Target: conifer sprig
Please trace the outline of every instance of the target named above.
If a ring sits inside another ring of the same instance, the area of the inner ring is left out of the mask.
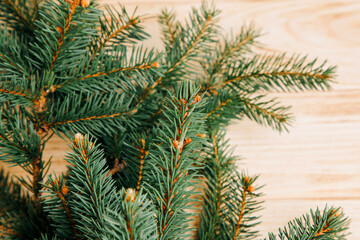
[[[236,62],[228,66],[227,72],[224,74],[224,78],[209,89],[225,87],[230,87],[249,92],[253,92],[259,90],[274,90],[281,91],[298,90],[302,91],[307,90],[324,90],[329,89],[332,78],[332,74],[334,71],[334,67],[324,67],[326,61],[318,65],[316,60],[308,62],[306,57],[293,56],[288,60],[284,54],[279,56],[256,56],[247,60],[239,62]]]
[[[209,154],[205,159],[205,163],[204,174],[206,186],[204,196],[201,216],[199,226],[197,230],[197,239],[251,239],[257,236],[257,231],[253,229],[259,222],[255,221],[260,217],[253,214],[260,209],[261,202],[257,198],[262,195],[258,192],[259,188],[254,188],[254,183],[257,177],[250,177],[243,173],[238,175],[236,172],[236,167],[235,163],[236,159],[231,153],[227,141],[224,140],[224,133],[217,130],[208,131],[210,144]]]
[[[131,15],[123,6],[120,11],[107,7],[103,13],[92,0],[5,0],[0,2],[0,160],[23,168],[31,177],[18,177],[19,184],[12,183],[0,170],[0,210],[7,209],[0,213],[0,233],[11,239],[163,239],[187,239],[193,237],[192,218],[200,215],[200,224],[194,237],[198,239],[251,239],[257,236],[256,226],[258,217],[255,213],[260,208],[259,189],[254,182],[258,179],[236,171],[235,160],[225,139],[225,128],[232,120],[247,117],[261,124],[270,126],[280,131],[287,128],[291,118],[287,108],[266,96],[267,91],[327,90],[332,80],[334,68],[296,56],[289,59],[284,55],[263,56],[251,51],[257,40],[260,32],[251,26],[242,27],[239,34],[230,38],[221,36],[217,22],[218,9],[204,2],[199,9],[193,9],[186,22],[178,21],[173,11],[163,10],[159,17],[162,28],[165,51],[148,50],[138,44],[148,36],[141,24],[145,18],[134,11]],[[319,210],[302,220],[297,220],[279,233],[280,239],[344,239],[347,221],[336,209],[325,209],[322,214]],[[75,131],[86,135],[77,134],[68,159],[68,173],[58,176],[48,176],[48,182],[44,184],[50,162],[42,158],[45,145],[54,133],[72,140]],[[199,213],[189,213],[202,203],[203,208]],[[199,188],[202,180],[204,189],[201,199]],[[20,185],[28,189],[28,194],[20,192]],[[270,239],[276,239],[275,235],[269,234]]]
[[[194,178],[198,169],[195,164],[197,160],[194,150],[199,146],[200,137],[195,135],[202,131],[202,124],[201,119],[204,115],[198,112],[201,96],[197,95],[198,90],[192,84],[184,82],[176,91],[174,95],[169,95],[166,102],[165,108],[162,112],[163,117],[160,121],[158,137],[154,141],[152,145],[153,149],[149,149],[149,157],[147,161],[151,162],[152,169],[144,177],[144,188],[151,193],[157,212],[159,239],[183,239],[189,237],[189,218],[193,215],[185,211],[192,208],[195,200],[189,198],[195,196],[196,182]]]
[[[104,229],[103,234],[101,239],[108,240],[140,240],[144,239],[149,240],[153,240],[158,239],[158,235],[155,218],[156,214],[153,204],[141,190],[137,193],[132,189],[130,188],[125,191],[125,189],[120,190],[113,198],[111,206],[107,210],[104,218],[106,223]]]
[[[145,39],[149,36],[144,30],[141,24],[143,17],[136,14],[136,8],[130,16],[125,8],[125,7],[120,5],[120,11],[119,11],[112,7],[105,5],[105,11],[99,19],[101,30],[100,34],[96,36],[93,40],[93,45],[94,50],[93,57],[103,49],[111,50],[111,45],[131,45],[137,42]]]
[[[309,214],[303,215],[302,218],[298,218],[293,221],[289,222],[287,227],[280,229],[278,234],[270,233],[267,239],[271,240],[282,239],[280,240],[301,239],[317,240],[320,239],[338,239],[336,240],[344,239],[348,235],[343,231],[348,230],[349,220],[344,214],[340,208],[329,207],[325,207],[323,211],[317,208],[315,212],[311,210]]]

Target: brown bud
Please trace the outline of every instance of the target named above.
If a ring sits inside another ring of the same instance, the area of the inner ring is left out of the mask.
[[[139,141],[141,149],[142,148],[146,147],[145,146],[145,140],[144,139],[140,139]]]
[[[183,104],[186,104],[188,102],[184,99],[180,99],[179,102]]]
[[[74,138],[73,142],[76,148],[80,147],[79,146],[78,143],[79,143],[81,144],[83,140],[83,135],[80,133],[76,133],[74,137]]]
[[[81,7],[83,7],[84,8],[89,6],[90,5],[90,1],[88,0],[81,0],[80,3]]]
[[[174,141],[173,139],[173,144],[174,148],[178,148],[179,144],[179,141],[175,139]]]
[[[201,98],[198,94],[193,101],[192,100],[191,104],[194,104],[200,101],[201,99]]]
[[[255,189],[253,186],[249,186],[248,185],[247,190],[249,193],[253,193]]]
[[[158,62],[155,62],[150,65],[153,67],[158,68],[160,66]]]
[[[127,202],[131,201],[132,202],[136,201],[135,200],[135,194],[136,194],[134,190],[132,188],[128,188],[125,194],[126,199],[124,200]]]
[[[196,134],[196,136],[203,138],[207,137],[206,136],[205,134]]]
[[[191,138],[186,138],[184,142],[184,146],[188,145],[189,144],[193,141],[192,140]]]
[[[131,25],[137,24],[139,21],[138,19],[132,19],[130,22]]]
[[[63,28],[58,26],[59,27],[56,27],[57,30],[62,36],[63,32]]]
[[[65,185],[64,185],[61,190],[61,192],[64,194],[62,195],[66,195],[69,191],[69,188]]]
[[[249,177],[247,176],[244,177],[244,182],[247,183],[249,182]]]

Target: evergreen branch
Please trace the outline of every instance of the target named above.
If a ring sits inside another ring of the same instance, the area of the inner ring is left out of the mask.
[[[46,193],[47,193],[44,202],[45,203],[44,210],[49,213],[49,218],[53,221],[52,225],[53,225],[58,236],[67,239],[80,239],[78,236],[78,232],[76,229],[76,224],[73,217],[69,204],[69,188],[65,185],[65,181],[63,176],[57,177],[53,180],[51,174],[48,178],[47,185],[45,185]]]
[[[151,201],[147,199],[147,195],[143,194],[142,190],[136,193],[133,189],[129,188],[125,191],[124,188],[114,196],[107,210],[104,218],[105,222],[101,239],[108,240],[143,240],[141,239],[153,240],[158,239],[158,235],[156,226],[155,211],[154,207]]]
[[[193,15],[190,15],[190,19],[193,25],[187,25],[187,29],[179,26],[181,28],[181,32],[179,32],[179,39],[171,50],[168,49],[166,62],[167,60],[169,68],[158,78],[151,84],[145,88],[136,105],[136,107],[141,105],[144,101],[155,89],[155,88],[165,80],[169,80],[174,74],[179,73],[176,77],[177,79],[186,77],[182,68],[180,67],[184,64],[186,68],[186,62],[191,60],[198,59],[196,53],[200,51],[207,46],[206,43],[211,42],[213,37],[212,35],[216,30],[216,26],[214,26],[214,18],[219,12],[213,9],[209,9],[205,2],[203,2],[201,15],[197,10],[193,10]],[[191,69],[187,69],[191,73]]]
[[[317,78],[325,80],[327,80],[331,78],[329,75],[321,74],[315,74],[296,72],[284,71],[280,71],[276,72],[277,71],[273,72],[255,73],[253,73],[241,76],[226,80],[223,84],[224,85],[226,85],[230,83],[235,81],[247,79],[252,78],[271,77],[289,76],[300,77]]]
[[[0,52],[0,59],[3,59],[4,61],[5,62],[0,62],[0,70],[5,70],[1,72],[2,74],[7,73],[14,73],[19,76],[25,76],[29,81],[31,78],[29,73],[28,73],[24,70],[24,66],[21,66],[22,63],[21,60],[17,59],[16,58],[17,62],[12,59],[4,53],[2,53]],[[15,45],[16,48],[16,46],[14,41],[9,39],[7,41],[3,39],[2,38],[0,43],[2,44],[11,45]],[[7,33],[7,29],[5,28],[3,33],[1,34],[5,34]],[[18,51],[20,52],[20,49],[15,49]],[[0,51],[4,51],[3,49],[0,49]],[[8,66],[10,65],[13,69],[12,69]],[[0,36],[0,38],[4,37],[5,36]]]
[[[70,120],[59,122],[52,123],[52,124],[48,126],[55,126],[69,124],[81,121],[86,121],[100,119],[107,118],[111,118],[128,115],[132,115],[136,113],[137,111],[137,109],[136,109],[128,111],[116,113],[108,115],[93,116],[81,118],[74,120]]]
[[[149,165],[150,163],[148,159],[149,150],[152,139],[151,134],[139,134],[135,131],[130,134],[124,136],[122,141],[118,142],[116,141],[117,144],[121,144],[122,152],[118,154],[122,156],[122,171],[117,175],[119,187],[130,188],[135,189],[136,193],[137,193],[142,189],[144,174],[146,175],[146,172],[149,171]]]
[[[61,190],[60,192],[60,188],[57,192],[58,197],[61,199],[61,204],[62,202],[63,207],[65,210],[69,220],[71,224],[74,235],[75,237],[78,234],[75,228],[75,222],[72,216],[71,211],[68,205],[68,203],[65,198],[65,194],[67,194],[68,188],[64,185]],[[78,237],[77,239],[79,239]]]
[[[192,42],[190,46],[187,48],[186,52],[182,55],[180,59],[173,64],[167,71],[165,74],[168,74],[174,71],[194,50],[195,52],[195,47],[203,36],[206,31],[207,31],[213,17],[212,15],[209,15],[206,19],[204,23],[196,37]]]
[[[96,77],[103,76],[118,72],[129,71],[135,71],[141,69],[149,69],[153,67],[154,67],[154,63],[150,64],[147,64],[130,67],[127,67],[114,69],[108,72],[104,72],[104,71],[99,72],[85,76],[78,80],[84,80],[90,78]],[[155,62],[155,66],[157,66],[156,64]]]
[[[346,235],[348,235],[344,231],[348,229],[349,221],[344,215],[342,211],[338,208],[329,207],[325,207],[325,209],[321,212],[318,208],[314,213],[311,209],[310,214],[303,215],[302,218],[298,218],[288,223],[288,226],[282,229],[279,229],[278,237],[282,240],[303,239],[317,240],[318,239],[345,239]],[[268,238],[270,240],[274,240],[278,239],[276,235],[270,232]]]
[[[167,51],[171,51],[175,44],[178,36],[179,27],[179,23],[175,22],[175,16],[174,12],[170,12],[169,13],[167,9],[164,9],[159,17],[159,23],[163,25],[163,26],[162,30],[165,44],[168,49],[167,50]]]
[[[238,183],[236,187],[233,187],[233,190],[240,192],[240,201],[234,203],[236,204],[238,209],[235,215],[236,216],[233,221],[229,221],[233,240],[248,239],[254,239],[257,235],[258,231],[253,231],[250,229],[260,223],[255,221],[260,217],[258,216],[253,216],[254,213],[260,210],[260,204],[262,203],[256,199],[263,194],[254,193],[260,189],[253,186],[258,176],[252,177],[247,176],[244,174],[236,174],[238,175],[233,179]]]
[[[218,105],[217,107],[216,105],[216,108],[212,110],[212,111],[207,114],[208,118],[209,117],[211,116],[223,107],[229,103],[230,103],[230,99],[228,99]]]
[[[52,128],[57,134],[63,133],[76,132],[89,132],[94,136],[98,137],[106,135],[114,136],[112,135],[126,126],[129,127],[136,126],[137,122],[133,121],[129,123],[127,119],[132,116],[137,112],[137,108],[130,108],[132,101],[132,97],[124,94],[119,94],[113,91],[113,92],[109,94],[73,93],[53,104],[49,110],[49,113],[44,121],[44,125],[48,128]]]
[[[38,158],[39,154],[38,150],[40,145],[40,140],[32,123],[18,110],[13,106],[6,105],[1,107],[2,112],[1,117],[2,123],[0,129],[0,148],[2,153],[0,156],[0,160],[7,162],[14,165],[19,165],[29,172],[27,168],[28,165],[32,164],[33,160]]]
[[[58,37],[58,42],[56,50],[53,52],[52,59],[49,68],[50,71],[53,67],[55,62],[59,55],[61,47],[64,41],[64,37],[67,33],[70,27],[73,15],[75,13],[76,7],[80,2],[80,0],[74,0],[72,1],[65,1],[70,4],[70,8],[67,13],[68,16],[67,17],[65,20],[65,26],[64,28],[58,27],[57,30],[59,31],[60,35],[59,39]]]
[[[9,90],[11,91],[4,89],[0,89],[0,91],[1,93],[10,94],[21,96],[27,98],[27,95],[25,93],[13,91]]]
[[[228,186],[229,174],[234,167],[233,163],[234,159],[233,157],[226,157],[225,148],[222,142],[224,135],[219,132],[208,129],[208,134],[210,142],[208,153],[208,155],[205,160],[204,176],[206,185],[200,218],[200,222],[197,231],[197,239],[215,239],[219,238],[221,222],[225,220],[225,216],[221,216],[223,212],[222,208],[224,207],[223,203],[228,197],[228,189],[224,186]]]
[[[265,56],[261,57],[257,56],[251,59],[240,62],[238,62],[231,64],[223,77],[224,78],[208,88],[208,90],[226,87],[235,88],[244,91],[253,92],[259,90],[279,90],[283,91],[292,90],[323,90],[328,89],[333,77],[334,67],[325,68],[326,62],[321,63],[320,66],[314,67],[317,61],[316,59],[306,64],[306,57],[301,58],[296,56],[290,58],[289,60],[286,59],[284,54],[280,56]]]
[[[144,51],[142,47],[133,47],[131,52],[129,55],[129,49],[124,46],[113,47],[111,54],[109,52],[101,51],[94,59],[86,58],[82,61],[76,69],[72,69],[68,74],[67,80],[53,86],[53,92],[59,89],[63,92],[70,90],[77,90],[80,88],[92,92],[94,87],[104,92],[109,92],[109,89],[120,89],[124,91],[134,91],[138,85],[142,87],[153,83],[154,73],[159,76],[158,69],[159,65],[156,61],[153,50],[148,51]]]
[[[148,152],[149,151],[145,150],[145,141],[146,140],[142,139],[138,142],[140,142],[139,153],[140,151],[140,157],[139,155],[140,160],[139,169],[138,180],[136,186],[136,192],[138,192],[140,188],[140,184],[142,179],[143,173],[144,159]]]
[[[93,8],[93,4],[89,5],[89,2],[81,7],[76,6],[84,1],[76,0],[63,0],[55,2],[49,1],[42,6],[39,19],[35,23],[37,29],[35,36],[35,41],[29,43],[30,47],[29,51],[31,56],[27,58],[32,65],[41,71],[50,70],[56,73],[58,79],[65,79],[69,77],[69,73],[80,64],[84,57],[88,52],[88,47],[91,40],[91,36],[96,33],[95,26],[95,22],[99,16],[99,11]]]
[[[209,126],[216,128],[220,126],[227,126],[231,120],[236,119],[240,119],[243,115],[244,108],[244,104],[240,96],[237,94],[222,90],[219,89],[215,94],[211,94],[207,99],[207,103],[206,107],[207,117],[206,119]]]
[[[242,221],[243,221],[243,217],[245,212],[245,206],[247,199],[247,195],[248,191],[244,191],[242,196],[242,200],[240,204],[241,206],[240,213],[238,217],[238,220],[236,224],[235,232],[233,240],[237,240],[239,237],[241,240],[240,235],[240,231],[243,224]]]
[[[257,177],[252,178],[243,174],[236,174],[236,166],[234,162],[235,158],[233,157],[228,149],[227,141],[224,140],[224,132],[214,129],[210,126],[208,132],[209,138],[208,155],[205,159],[205,164],[204,175],[206,184],[199,226],[197,230],[197,239],[227,239],[231,240],[242,239],[249,239],[255,236],[257,232],[250,229],[259,223],[253,221],[259,218],[253,215],[259,208],[260,202],[255,199],[262,194],[255,193],[258,189],[253,188],[253,184]]]
[[[229,40],[225,39],[224,47],[218,40],[216,51],[208,53],[212,55],[209,57],[209,62],[207,71],[208,78],[207,80],[208,84],[212,84],[212,81],[215,76],[216,75],[220,74],[228,68],[227,65],[232,63],[238,61],[243,58],[242,54],[250,51],[250,47],[254,45],[255,39],[259,37],[259,32],[253,29],[255,28],[251,25],[247,27],[243,27],[238,35],[235,39]]]
[[[127,30],[131,27],[138,23],[139,21],[136,19],[131,19],[129,22],[124,25],[120,27],[114,31],[104,39],[103,40],[100,44],[100,46],[98,47],[96,52],[100,52],[101,49],[106,46],[106,45],[110,40],[114,38],[118,35],[122,33],[123,31]],[[92,56],[92,60],[94,58],[95,54]]]
[[[94,51],[92,55],[91,59],[93,59],[97,53],[98,53],[107,46],[107,45],[111,40],[114,44],[121,45],[132,44],[136,41],[145,39],[148,35],[139,24],[141,20],[140,16],[134,17],[136,10],[133,12],[132,16],[129,16],[126,10],[123,6],[119,6],[121,7],[121,13],[107,5],[105,7],[105,12],[101,18],[99,19],[100,23],[101,29],[100,35],[94,38],[93,45]]]
[[[72,147],[74,153],[68,156],[67,161],[70,163],[67,182],[69,198],[69,206],[71,210],[74,221],[76,224],[75,228],[78,232],[78,237],[82,238],[95,239],[100,237],[104,223],[105,208],[111,203],[111,199],[114,192],[114,183],[106,173],[108,171],[105,167],[106,162],[103,157],[103,153],[99,150],[98,146],[94,145],[87,137],[84,137],[80,134],[76,134]]]
[[[109,169],[111,170],[107,173],[107,177],[109,175],[113,175],[119,172],[121,172],[121,171],[125,166],[126,165],[125,162],[120,163],[119,161],[120,160],[116,158],[114,161],[114,164],[112,169]]]
[[[194,179],[197,168],[194,164],[196,162],[195,157],[199,157],[194,152],[199,143],[200,138],[195,135],[200,131],[202,122],[200,120],[203,115],[196,112],[201,97],[196,95],[197,91],[190,83],[183,83],[176,92],[177,94],[168,98],[165,105],[165,109],[162,113],[163,118],[160,121],[159,128],[159,135],[155,138],[149,151],[148,163],[143,176],[146,190],[150,193],[157,210],[157,215],[159,239],[181,239],[189,237],[189,230],[188,219],[192,215],[184,210],[191,208],[194,200],[189,199],[189,188],[194,189],[196,187]]]
[[[265,95],[259,95],[254,98],[244,95],[246,96],[240,96],[240,101],[244,104],[244,108],[243,112],[248,118],[257,122],[260,124],[266,124],[275,129],[279,130],[279,131],[283,130],[283,129],[287,131],[287,125],[291,123],[291,116],[288,112],[289,107],[280,106],[276,99],[264,100]]]

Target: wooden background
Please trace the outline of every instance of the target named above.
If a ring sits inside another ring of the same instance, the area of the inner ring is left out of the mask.
[[[263,222],[258,229],[264,234],[286,224],[288,220],[298,216],[317,206],[324,207],[326,203],[336,206],[342,206],[345,213],[352,219],[350,240],[360,240],[360,0],[354,0],[309,0],[269,0],[219,0],[214,2],[222,11],[221,25],[225,32],[238,32],[243,23],[253,22],[265,33],[260,40],[264,43],[267,51],[272,52],[286,51],[290,54],[295,53],[307,54],[311,57],[317,57],[321,60],[328,59],[331,65],[338,65],[337,80],[331,92],[313,92],[276,94],[285,104],[293,106],[292,110],[296,119],[289,133],[280,134],[247,120],[236,122],[229,128],[228,136],[231,140],[231,144],[236,145],[235,153],[243,157],[239,167],[245,169],[250,173],[262,174],[258,184],[267,184],[263,189],[265,204],[261,213]],[[179,18],[185,17],[192,6],[200,6],[200,0],[145,0],[131,1],[120,2],[132,10],[137,4],[139,13],[146,13],[153,17],[164,7],[174,8],[178,13]],[[65,169],[62,159],[67,146],[60,139],[54,138],[48,146],[45,157],[53,156],[53,168],[57,173]],[[159,38],[160,31],[155,19],[151,18],[144,23],[152,38],[146,42],[146,46],[162,47]],[[117,5],[117,0],[98,0],[103,4]],[[13,167],[12,172],[16,173],[20,170]]]

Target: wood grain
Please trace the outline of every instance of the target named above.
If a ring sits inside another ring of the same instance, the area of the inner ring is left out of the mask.
[[[317,57],[321,60],[328,59],[330,65],[338,65],[337,78],[332,91],[327,92],[277,93],[272,95],[278,97],[287,105],[291,105],[296,120],[288,133],[279,134],[247,120],[236,122],[229,128],[228,136],[236,147],[236,153],[244,158],[239,164],[239,168],[255,174],[261,174],[259,184],[266,184],[263,190],[265,194],[265,209],[261,212],[263,222],[259,228],[264,237],[268,231],[275,231],[289,220],[300,215],[317,206],[324,207],[326,203],[337,206],[342,206],[345,213],[352,219],[350,240],[360,239],[360,32],[360,1],[341,0],[337,1],[327,0],[308,1],[286,0],[251,0],[245,1],[223,0],[214,2],[222,11],[221,25],[225,33],[231,30],[236,33],[244,23],[254,22],[265,34],[261,39],[267,51],[278,52],[286,50],[289,54],[296,53],[307,54],[311,57]],[[179,18],[185,17],[191,6],[200,6],[200,0],[158,0],[128,1],[120,2],[130,9],[139,6],[138,12],[154,16],[164,7],[174,8],[178,13]],[[60,139],[54,137],[48,145],[46,151],[46,159],[53,155],[52,169],[57,173],[65,169],[63,157],[66,146]],[[155,18],[150,18],[144,24],[152,38],[146,41],[145,45],[160,48],[160,31]],[[116,6],[117,0],[99,0],[103,4],[107,3]],[[20,169],[12,168],[12,173],[20,173]]]

